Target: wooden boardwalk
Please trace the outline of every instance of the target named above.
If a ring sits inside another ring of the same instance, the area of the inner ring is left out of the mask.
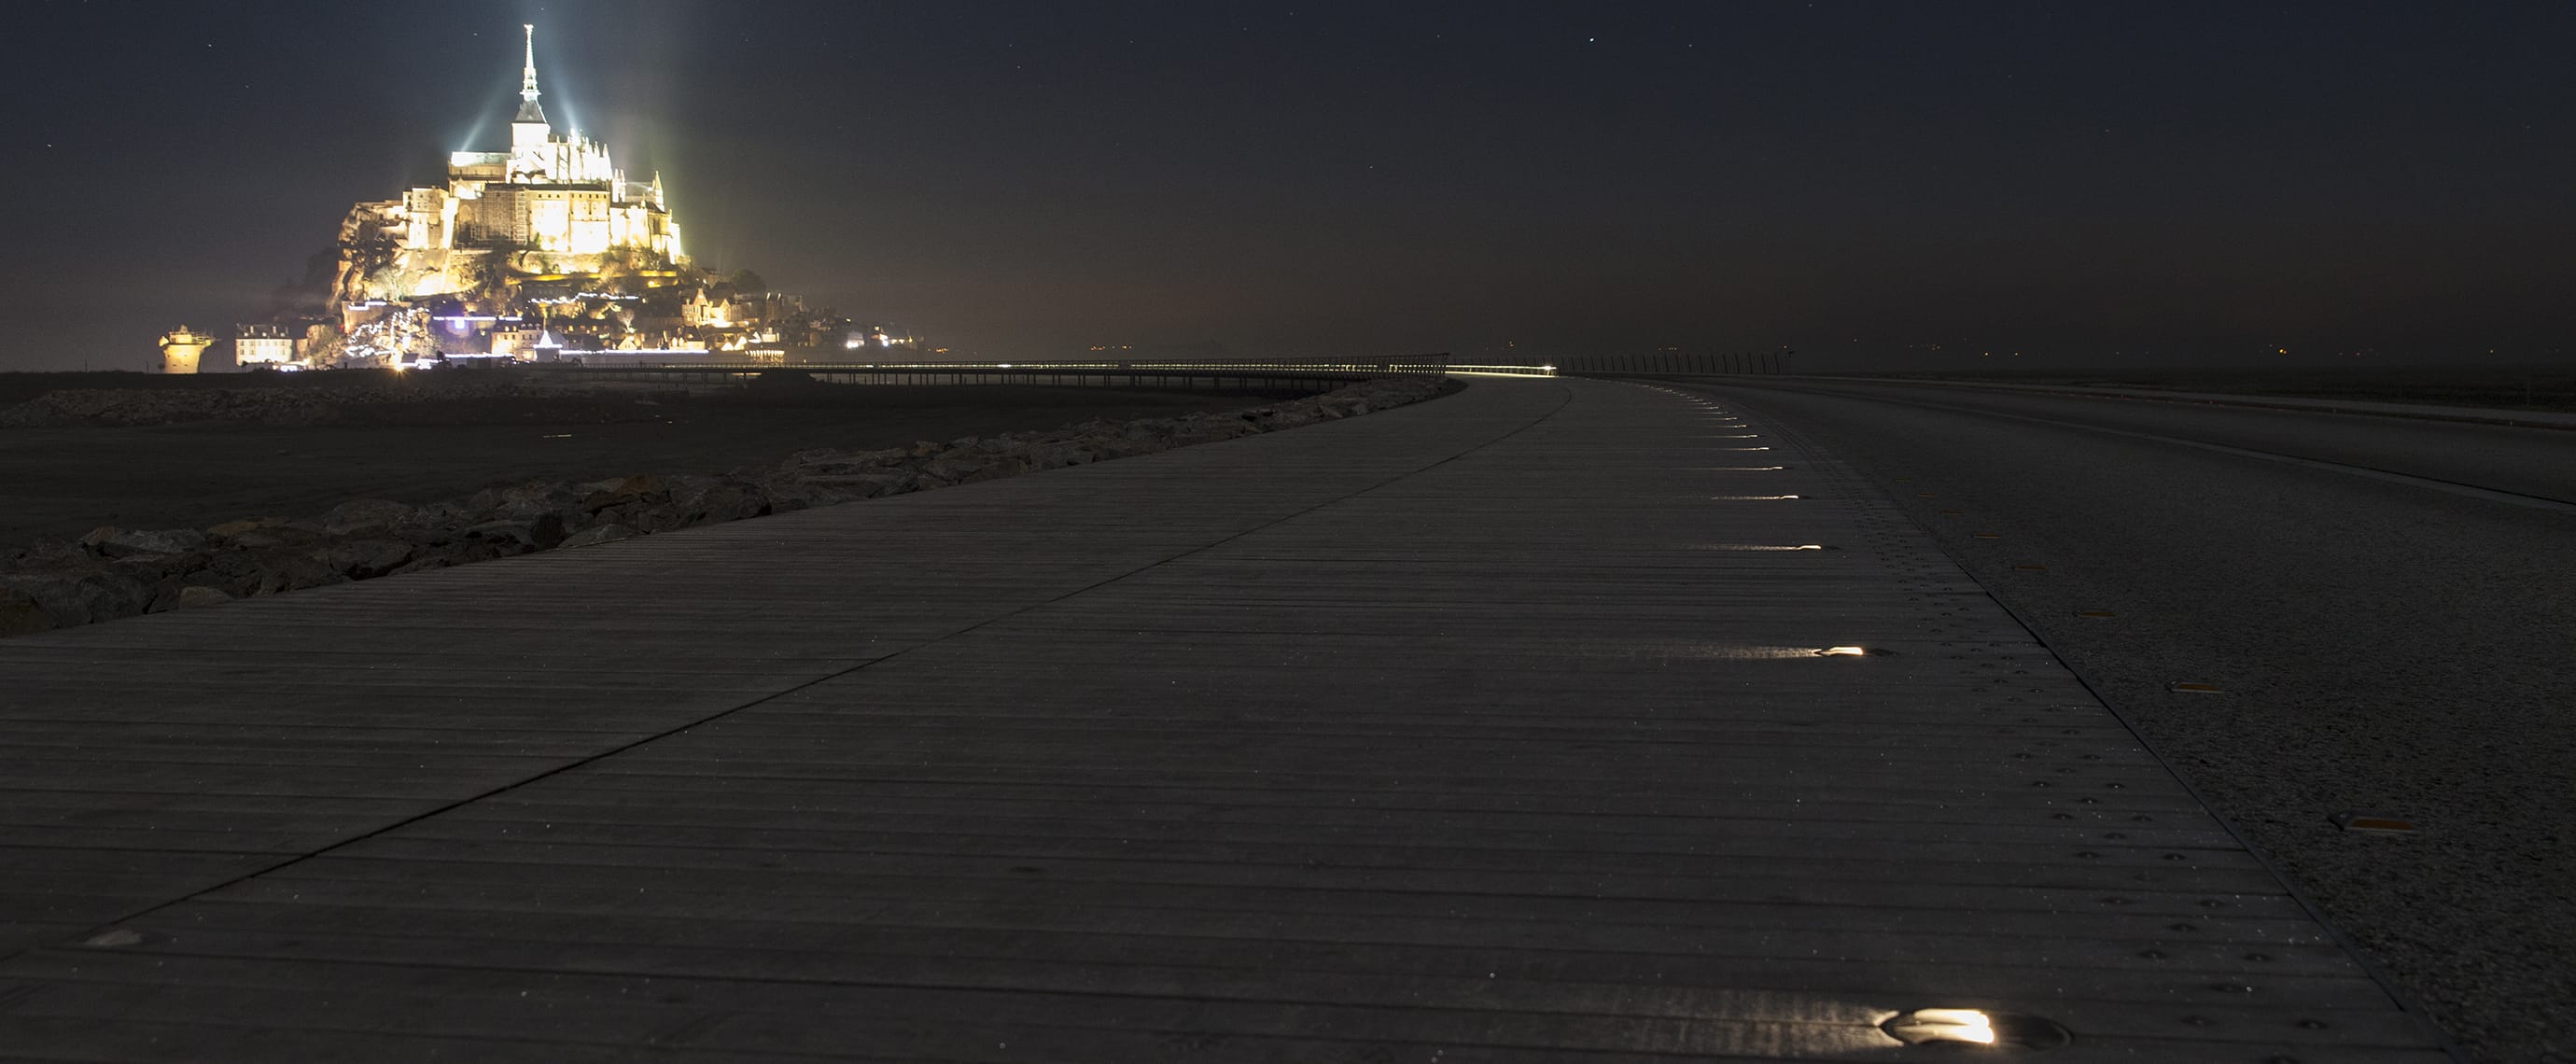
[[[1832,462],[1698,400],[1632,383],[1482,380],[1457,397],[1362,418],[1107,464],[0,642],[0,1060],[733,1060],[1557,1062],[1798,1057],[1940,1059],[1877,1031],[1896,1011],[1937,1005],[2039,1014],[2074,1032],[2049,1061],[2440,1061],[2429,1037],[2057,662],[1898,515]]]

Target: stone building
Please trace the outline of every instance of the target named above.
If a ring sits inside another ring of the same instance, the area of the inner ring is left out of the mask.
[[[605,145],[574,130],[556,133],[543,113],[533,60],[533,25],[526,26],[521,100],[510,124],[511,144],[506,151],[466,151],[450,154],[445,186],[412,187],[399,199],[357,203],[342,224],[338,297],[344,301],[401,300],[473,291],[512,266],[535,272],[590,273],[621,257],[631,265],[667,265],[686,262],[679,227],[672,217],[658,172],[649,183],[632,182],[615,166]]]
[[[280,323],[244,323],[238,325],[234,348],[236,368],[246,370],[263,367],[275,369],[300,368],[304,365],[297,349],[302,336],[302,330],[292,325]]]

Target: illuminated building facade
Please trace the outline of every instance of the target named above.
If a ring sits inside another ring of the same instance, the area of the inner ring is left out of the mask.
[[[630,182],[613,163],[606,146],[573,130],[556,134],[540,107],[531,26],[526,26],[521,100],[510,124],[511,144],[506,151],[461,151],[450,155],[445,186],[412,187],[399,199],[355,204],[342,226],[339,295],[342,300],[403,299],[473,291],[506,269],[524,267],[540,273],[592,273],[620,258],[630,265],[669,265],[686,262],[678,224],[673,220],[658,173],[647,183]]]
[[[301,368],[302,361],[299,355],[300,330],[286,324],[274,323],[245,323],[238,326],[235,341],[235,360],[237,368],[245,370],[264,367],[274,369]]]

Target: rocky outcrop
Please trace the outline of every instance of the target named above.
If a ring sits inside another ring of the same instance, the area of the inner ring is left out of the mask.
[[[1065,428],[865,451],[808,450],[778,463],[707,476],[638,474],[580,483],[532,482],[491,487],[464,499],[415,504],[374,498],[344,502],[314,519],[252,518],[196,529],[132,530],[104,526],[74,541],[49,540],[0,553],[0,637],[555,549],[584,547],[699,525],[976,482],[1314,424],[1434,398],[1460,386],[1442,377],[1396,377],[1364,381],[1328,394],[1230,412],[1125,421],[1095,421]]]

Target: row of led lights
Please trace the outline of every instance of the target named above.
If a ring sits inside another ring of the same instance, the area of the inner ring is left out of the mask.
[[[2060,1025],[2039,1017],[1966,1008],[1925,1008],[1902,1012],[1883,1022],[1879,1028],[1892,1038],[1909,1045],[2043,1049],[2067,1044],[2069,1033]],[[1893,652],[1853,645],[1814,648],[1814,656],[1885,656]],[[1724,545],[1712,549],[1759,551],[1821,551],[1829,548],[1820,544],[1790,545]],[[1744,427],[1742,421],[1704,398],[1674,389],[1657,388],[1730,418],[1722,427]],[[1782,501],[1800,499],[1797,494],[1714,496],[1717,501]],[[1785,466],[1723,467],[1733,471],[1777,471]],[[1721,439],[1754,439],[1758,434],[1709,437]],[[1769,449],[1765,448],[1721,448],[1726,450]]]
[[[1710,544],[1705,549],[1756,552],[1821,551],[1833,548],[1820,544],[1772,545],[1766,544]],[[1809,653],[1822,657],[1847,656],[1891,656],[1893,651],[1848,645],[1813,648]],[[1718,427],[1747,428],[1739,418],[1701,397],[1674,389],[1649,386],[1687,400],[1696,405],[1726,416],[1727,420]],[[1783,501],[1801,499],[1797,494],[1713,496],[1711,501]],[[1747,467],[1691,467],[1703,471],[1778,471],[1787,468],[1780,465]],[[1713,439],[1759,439],[1759,433],[1708,436]],[[1770,450],[1767,446],[1756,447],[1740,446],[1718,449],[1731,451]]]

